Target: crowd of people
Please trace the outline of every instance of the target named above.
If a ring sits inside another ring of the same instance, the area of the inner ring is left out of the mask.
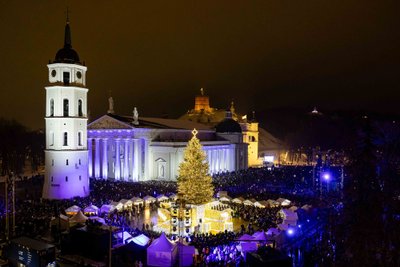
[[[113,201],[117,202],[122,199],[129,199],[135,196],[142,198],[147,195],[155,197],[160,194],[169,195],[176,193],[177,186],[176,182],[164,181],[129,182],[94,179],[90,180],[91,195],[84,198],[76,198],[59,201],[53,201],[40,199],[43,177],[34,177],[30,179],[25,179],[17,183],[16,215],[17,235],[26,235],[34,237],[45,235],[49,228],[51,219],[61,214],[65,214],[65,210],[73,204],[83,208],[93,204],[100,207],[104,204],[109,204]],[[214,175],[213,180],[215,191],[227,191],[230,197],[254,198],[258,200],[275,199],[279,197],[287,197],[299,205],[313,200],[313,178],[315,174],[312,167],[304,166],[286,166],[272,169],[266,168],[254,168],[228,173]],[[243,224],[239,233],[223,233],[216,235],[195,235],[191,237],[191,242],[197,248],[203,262],[211,263],[223,263],[227,265],[243,262],[243,257],[233,243],[238,234],[247,233],[251,234],[256,230],[262,229],[266,231],[272,227],[276,227],[280,219],[278,212],[280,208],[259,208],[248,205],[230,203],[223,207],[232,209],[232,216],[247,221],[249,226],[246,230]],[[140,219],[145,207],[134,205],[134,209],[114,212],[103,216],[107,224],[122,227],[134,235],[145,232],[149,237],[156,238],[158,234],[153,232],[153,224],[144,224]],[[150,205],[151,210],[157,209],[158,202]],[[1,221],[4,227],[4,213]]]

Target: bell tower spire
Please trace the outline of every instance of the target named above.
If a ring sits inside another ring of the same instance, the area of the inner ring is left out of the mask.
[[[49,73],[48,78],[49,85],[45,87],[46,93],[46,110],[45,114],[46,132],[45,166],[45,179],[43,187],[43,198],[48,199],[69,199],[76,196],[85,197],[89,195],[89,173],[88,162],[89,160],[88,149],[92,144],[87,139],[87,122],[88,118],[87,101],[86,75],[87,67],[81,64],[77,53],[71,47],[71,37],[69,21],[69,13],[67,8],[64,44],[64,47],[58,51],[54,61],[47,65]]]
[[[64,44],[64,48],[72,48],[71,38],[71,34],[69,16],[69,10],[67,6],[66,15],[66,20],[65,33]]]

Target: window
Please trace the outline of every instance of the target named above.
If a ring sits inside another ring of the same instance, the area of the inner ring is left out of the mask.
[[[51,131],[50,134],[50,146],[53,146],[54,144],[54,132]]]
[[[65,179],[66,182],[68,182],[68,176],[66,176]]]
[[[78,101],[78,116],[81,117],[83,116],[82,107],[82,101],[80,98]]]
[[[79,164],[80,166],[81,164],[81,159],[78,160]]]
[[[66,165],[69,165],[69,162],[67,158],[66,161]]]
[[[54,158],[52,161],[52,166],[54,166]]]
[[[65,117],[69,116],[69,101],[68,99],[64,99],[63,102],[63,116]]]
[[[68,146],[68,133],[66,132],[64,132],[64,140],[63,144],[64,146]]]
[[[79,175],[79,181],[81,181],[81,175]]]
[[[51,99],[50,102],[50,116],[53,117],[54,115],[54,99]]]
[[[82,146],[82,132],[78,132],[78,145],[81,146]]]
[[[65,85],[69,85],[70,81],[70,73],[68,72],[63,72],[63,81]]]
[[[51,178],[51,182],[53,182],[54,178],[53,180],[53,175]]]

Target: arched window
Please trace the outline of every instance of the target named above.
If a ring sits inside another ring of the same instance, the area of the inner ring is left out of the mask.
[[[68,99],[64,99],[63,102],[63,116],[65,117],[69,116],[69,101]]]
[[[50,102],[50,116],[53,117],[54,115],[54,99],[51,99]]]
[[[83,116],[82,105],[82,101],[80,98],[78,101],[78,116],[81,117]]]
[[[54,146],[54,133],[52,130],[50,133],[50,146]]]
[[[68,133],[66,132],[64,132],[64,140],[63,144],[64,146],[68,146]]]
[[[70,160],[66,159],[66,165],[69,165],[69,161]]]
[[[68,182],[68,176],[66,176],[65,179],[66,182]]]
[[[65,85],[69,85],[70,81],[70,73],[68,72],[63,72],[63,81]]]
[[[81,146],[82,146],[82,132],[78,132],[78,145]]]

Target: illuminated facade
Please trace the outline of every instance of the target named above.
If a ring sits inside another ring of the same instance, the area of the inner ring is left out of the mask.
[[[210,103],[209,96],[204,94],[203,87],[200,90],[200,95],[195,96],[195,101],[194,108],[190,110],[185,114],[178,119],[183,120],[200,123],[206,125],[210,127],[215,127],[219,123],[225,119],[226,110],[220,109],[210,107]],[[242,130],[243,136],[243,142],[248,144],[248,166],[259,166],[263,163],[259,157],[258,149],[259,151],[259,135],[258,122],[254,119],[248,120],[246,116],[242,116],[236,113],[233,101],[229,110],[233,119],[238,122]]]
[[[67,18],[65,29],[65,34],[64,47],[58,51],[54,61],[47,65],[49,72],[49,84],[46,88],[46,113],[45,117],[46,129],[45,172],[45,180],[43,190],[43,198],[50,199],[62,199],[71,198],[77,196],[83,197],[89,194],[88,164],[87,135],[87,95],[88,89],[85,88],[87,67],[80,63],[79,56],[72,48],[69,22]]]
[[[233,171],[247,168],[247,144],[242,141],[243,137],[241,131],[229,132],[217,131],[201,124],[172,119],[150,118],[142,118],[126,117],[108,113],[88,125],[89,165],[89,177],[104,179],[112,178],[116,180],[131,181],[162,180],[175,180],[178,174],[179,165],[183,160],[183,152],[192,135],[192,131],[195,127],[199,132],[197,136],[200,140],[208,160],[211,174],[228,171]]]

